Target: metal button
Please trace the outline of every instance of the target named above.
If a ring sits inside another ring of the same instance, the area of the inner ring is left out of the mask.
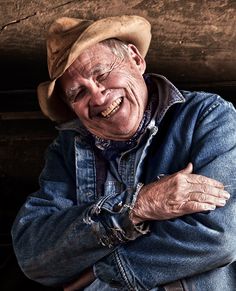
[[[113,207],[113,211],[116,212],[120,212],[121,208],[122,210],[123,204],[121,200],[120,202],[115,204]]]

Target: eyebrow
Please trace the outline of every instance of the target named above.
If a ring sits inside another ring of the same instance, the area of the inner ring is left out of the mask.
[[[104,64],[100,64],[96,65],[93,69],[92,67],[91,73],[91,77],[93,75],[97,75],[105,69],[106,70],[110,71],[111,69],[111,68],[110,64],[106,64],[104,67]]]
[[[76,87],[69,88],[64,91],[65,96],[68,101],[69,101],[73,100],[80,88],[80,86],[74,86]]]

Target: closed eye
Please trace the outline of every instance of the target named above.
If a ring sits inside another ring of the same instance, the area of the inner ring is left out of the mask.
[[[108,72],[106,72],[102,74],[100,74],[97,78],[97,79],[99,82],[103,81],[109,76],[110,72],[109,70]]]
[[[83,97],[86,93],[86,88],[84,87],[80,87],[75,97],[74,98],[73,103],[76,102]]]

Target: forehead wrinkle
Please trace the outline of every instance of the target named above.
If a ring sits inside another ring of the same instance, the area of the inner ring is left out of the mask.
[[[113,52],[112,54],[112,58],[108,61],[110,62],[106,62],[107,60],[102,59],[102,60],[98,58],[97,62],[94,63],[93,54],[89,51],[84,55],[87,55],[84,61],[86,62],[82,63],[81,64],[81,60],[79,60],[79,56],[74,62],[68,69],[69,76],[72,78],[76,78],[79,75],[85,78],[89,78],[94,75],[98,75],[101,71],[109,67],[109,71],[113,70],[113,69],[121,63],[124,58],[118,58]]]
[[[92,65],[90,68],[91,62],[90,60],[85,64],[81,64],[81,63],[78,59],[67,69],[68,77],[72,78],[73,82],[72,82],[71,86],[64,91],[67,97],[74,97],[75,93],[76,95],[81,86],[81,84],[76,82],[78,75],[83,77],[84,78],[90,78],[90,76],[98,75],[103,72],[104,68],[106,69],[107,68],[109,72],[121,65],[121,64],[124,60],[124,58],[119,58],[113,55],[114,57],[112,61],[108,63],[96,63],[93,67]],[[89,70],[85,68],[88,67],[90,67]]]
[[[68,72],[70,78],[75,79],[79,76],[77,75],[84,77],[84,78],[88,78],[94,75],[95,74],[99,73],[102,69],[102,64],[97,64],[93,67],[88,69],[85,68],[89,66],[87,65],[82,65],[80,62],[79,65],[72,65],[72,66],[68,68],[67,72]]]
[[[68,73],[71,78],[72,76],[73,80],[79,73],[79,75],[83,75],[83,73],[85,70],[85,66],[82,66],[81,63],[77,62],[79,61],[77,59],[67,70]],[[79,65],[75,64],[78,63],[79,63]]]
[[[109,72],[116,68],[117,67],[121,64],[122,60],[120,60],[117,58],[116,58],[111,62],[105,64],[101,63],[100,63],[94,66],[95,67],[91,69],[91,75],[95,75],[95,76],[100,74],[101,72],[102,74],[104,69],[108,71]]]

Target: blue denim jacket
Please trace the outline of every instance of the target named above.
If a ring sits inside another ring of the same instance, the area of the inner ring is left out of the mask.
[[[202,92],[179,91],[164,77],[152,74],[151,78],[155,84],[159,98],[158,107],[142,138],[135,148],[124,153],[118,158],[109,162],[107,166],[107,175],[103,193],[97,193],[97,177],[99,173],[96,164],[96,156],[90,136],[78,120],[65,124],[61,129],[57,138],[50,146],[47,153],[45,166],[40,177],[40,190],[28,197],[15,220],[12,230],[13,244],[19,264],[25,274],[30,278],[46,285],[60,285],[75,278],[88,267],[92,267],[97,279],[88,290],[158,290],[163,290],[163,285],[180,279],[183,290],[208,291],[232,291],[236,289],[236,182],[235,178],[236,168],[236,112],[232,105],[216,95]],[[147,184],[157,179],[161,175],[169,175],[183,169],[190,161],[194,164],[194,173],[214,178],[230,186],[226,189],[231,193],[231,197],[225,207],[209,212],[194,214],[164,221],[154,221],[134,227],[129,219],[129,212],[135,202],[140,183]]]

